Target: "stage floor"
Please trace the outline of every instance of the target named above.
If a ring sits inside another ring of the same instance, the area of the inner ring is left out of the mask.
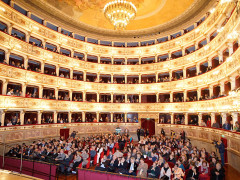
[[[4,170],[0,170],[0,180],[41,180],[41,179],[25,175],[16,173],[10,171]]]

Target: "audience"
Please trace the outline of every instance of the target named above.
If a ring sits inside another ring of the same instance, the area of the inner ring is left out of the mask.
[[[208,178],[221,180],[224,178],[225,174],[224,170],[219,162],[215,152],[208,154],[204,148],[200,149],[191,145],[191,141],[178,138],[180,136],[174,134],[170,137],[166,137],[162,132],[160,136],[145,136],[138,142],[129,142],[129,135],[109,134],[93,135],[89,137],[85,137],[79,138],[76,134],[72,135],[66,140],[62,137],[58,140],[54,139],[34,141],[33,143],[29,145],[23,144],[22,147],[19,145],[12,147],[7,154],[8,156],[17,157],[21,157],[21,148],[23,149],[23,158],[28,159],[60,164],[57,166],[60,173],[76,173],[76,168],[79,166],[85,168],[89,168],[89,166],[95,166],[96,170],[128,175],[136,176],[136,175],[143,178],[148,177],[164,179],[183,179],[184,177],[188,180],[203,179]],[[121,144],[123,141],[123,147]]]

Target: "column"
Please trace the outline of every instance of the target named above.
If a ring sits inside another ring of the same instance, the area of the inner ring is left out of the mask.
[[[7,64],[9,64],[9,58],[11,53],[9,49],[8,51],[5,52],[5,59]]]
[[[185,125],[188,125],[188,113],[185,113]]]
[[[210,42],[210,34],[206,35],[207,44],[208,43]]]
[[[60,44],[55,45],[57,46],[57,52],[60,53]]]
[[[230,57],[233,53],[233,43],[231,41],[229,44],[228,42],[229,51],[229,55]]]
[[[195,50],[199,49],[198,48],[198,42],[195,42]]]
[[[87,53],[84,53],[84,57],[83,60],[86,61],[87,61]]]
[[[98,60],[97,58],[99,65],[100,63],[100,55],[97,56]]]
[[[29,11],[27,13],[27,17],[31,18],[32,13]]]
[[[224,124],[227,120],[227,114],[225,113],[221,113],[222,120],[222,124]]]
[[[38,111],[38,120],[37,118],[38,124],[41,124],[42,115],[42,111]]]
[[[70,79],[73,79],[73,70],[74,69],[70,68]]]
[[[99,92],[97,92],[97,102],[99,102]]]
[[[169,50],[168,54],[169,60],[173,57],[171,57],[171,52]]]
[[[28,56],[24,56],[24,68],[27,69],[28,65]]]
[[[125,57],[125,65],[127,65],[127,57]]]
[[[83,110],[82,115],[82,122],[85,122],[85,112]]]
[[[56,76],[59,76],[59,65],[56,65]]]
[[[211,113],[211,127],[212,125],[215,121],[215,113]]]
[[[221,82],[220,83],[220,93],[222,96],[225,92],[225,85],[223,81]]]
[[[97,75],[97,82],[100,82],[100,72],[98,72]]]
[[[73,91],[71,88],[69,91],[69,97],[70,101],[72,101],[72,97]]]
[[[20,111],[20,125],[24,125],[24,119],[25,111],[21,110],[23,111]]]
[[[155,80],[156,78],[156,84],[158,81],[158,72],[155,72],[155,77],[156,75]]]
[[[212,67],[212,59],[210,58],[208,58],[208,67]]]
[[[57,118],[58,112],[56,111],[54,111],[54,123],[57,123]]]
[[[238,120],[238,113],[237,112],[233,112],[232,114],[231,112],[233,123],[234,126],[235,124]]]
[[[83,91],[83,102],[87,101],[86,100],[86,91]]]
[[[172,78],[172,70],[169,70],[169,79],[171,82]]]
[[[139,64],[141,64],[141,57],[139,57]]]
[[[125,74],[125,84],[129,83],[127,81],[127,74]]]
[[[173,102],[173,92],[171,90],[170,95],[170,102]]]
[[[111,57],[111,64],[114,64],[114,59],[115,58]]]
[[[25,35],[27,36],[25,36],[26,38],[26,42],[29,43],[29,40],[31,35],[28,31]]]
[[[5,111],[4,110],[0,110],[0,115],[1,119],[0,123],[1,121],[1,126],[4,126],[5,116]]]
[[[200,97],[201,97],[202,91],[201,93],[201,88],[198,88],[197,91],[197,98],[198,102]]]
[[[236,88],[236,81],[235,77],[230,77],[231,87],[231,91],[235,90]]]
[[[26,83],[22,83],[22,95],[19,95],[25,97],[26,95]]]
[[[159,62],[158,61],[158,55],[155,55],[155,63]],[[156,44],[156,43],[155,42],[155,44]]]
[[[75,50],[71,49],[71,56],[73,59],[74,55],[74,51]]]
[[[41,66],[41,73],[44,73],[45,61],[42,61]]]
[[[58,99],[58,88],[55,88],[55,97],[57,101]]]
[[[184,95],[183,99],[184,97],[184,102],[186,102],[187,96],[187,90],[184,90]]]
[[[86,71],[83,71],[83,81],[86,81]]]
[[[127,121],[127,113],[125,111],[124,116],[124,120],[126,124]]]
[[[202,120],[202,113],[198,113],[198,125],[200,125]]]
[[[209,88],[209,93],[210,99],[213,95],[213,85],[210,85]]]
[[[72,121],[72,112],[70,110],[68,113],[68,122],[71,123]]]
[[[44,50],[46,46],[46,40],[44,38],[42,41],[42,46]]]
[[[115,82],[114,81],[113,74],[111,74],[111,83]]]
[[[171,117],[171,124],[174,124],[174,113],[170,113]]]
[[[4,79],[6,80],[3,80],[2,94],[5,95],[7,94],[7,90],[8,80]]]
[[[39,87],[39,98],[42,98],[43,96],[43,86],[41,84]]]
[[[11,22],[10,25],[8,27],[8,34],[11,35],[12,31],[13,24]]]
[[[200,69],[200,63],[197,63],[196,68],[196,74],[199,75]]]
[[[139,72],[139,84],[141,84],[142,83],[141,74]]]
[[[99,121],[99,112],[96,112],[96,117],[98,123]]]
[[[113,103],[113,98],[114,100],[113,94],[112,92],[111,95],[111,103]]]
[[[111,112],[111,117],[110,121],[113,122],[113,112]]]
[[[185,48],[183,47],[181,48],[182,52],[182,56],[185,56]]]
[[[220,65],[223,61],[223,53],[220,49],[218,52],[219,61]]]
[[[139,97],[139,103],[141,103],[141,96],[142,94],[140,92]]]
[[[62,29],[59,25],[58,30],[59,33],[60,31],[60,34]]]
[[[185,79],[187,76],[187,71],[185,66],[183,69],[183,78]]]
[[[128,100],[127,96],[127,93],[125,93],[125,103],[127,103],[127,98]]]
[[[156,93],[156,102],[159,103],[159,93]]]

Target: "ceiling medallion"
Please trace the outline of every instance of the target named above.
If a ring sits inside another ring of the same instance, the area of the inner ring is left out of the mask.
[[[112,1],[106,4],[103,10],[104,12],[105,17],[114,25],[115,30],[124,30],[131,20],[133,20],[136,16],[137,9],[133,3],[125,0],[114,0],[116,1]]]

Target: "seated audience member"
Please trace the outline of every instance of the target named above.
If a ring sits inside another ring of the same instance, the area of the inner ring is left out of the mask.
[[[160,168],[157,166],[157,162],[154,162],[152,166],[147,170],[148,174],[148,177],[151,178],[158,178],[160,174]]]
[[[214,123],[212,125],[213,128],[220,128],[219,122],[218,124],[215,120]]]
[[[99,166],[96,166],[95,170],[103,171],[107,171],[108,161],[107,163],[107,158],[105,155],[101,160],[101,161]]]
[[[199,174],[196,166],[194,165],[192,166],[191,167],[188,172],[186,176],[186,180],[198,180],[199,176]]]
[[[177,163],[176,163],[172,171],[173,171],[173,179],[176,180],[183,180],[184,174],[183,169],[182,171],[182,167],[181,169]]]
[[[223,129],[227,130],[231,130],[231,126],[228,121],[225,121],[225,122],[222,127]]]
[[[130,175],[136,176],[138,164],[135,162],[135,158],[133,157],[130,158],[130,163],[128,165],[127,170],[128,170],[127,174]]]
[[[166,180],[170,180],[171,178],[171,168],[170,168],[168,163],[166,161],[164,165],[161,169],[160,175],[160,179]]]
[[[217,163],[215,168],[212,169],[211,174],[211,180],[224,180],[225,176],[225,171],[221,164],[222,163]]]
[[[199,178],[200,180],[204,180],[207,179],[205,180],[209,179],[210,171],[208,165],[207,167],[207,163],[204,159],[204,161],[202,161],[202,165],[199,167]]]
[[[138,171],[137,176],[144,178],[148,177],[147,176],[148,165],[145,163],[143,157],[142,159],[141,157],[140,162],[137,169]]]

